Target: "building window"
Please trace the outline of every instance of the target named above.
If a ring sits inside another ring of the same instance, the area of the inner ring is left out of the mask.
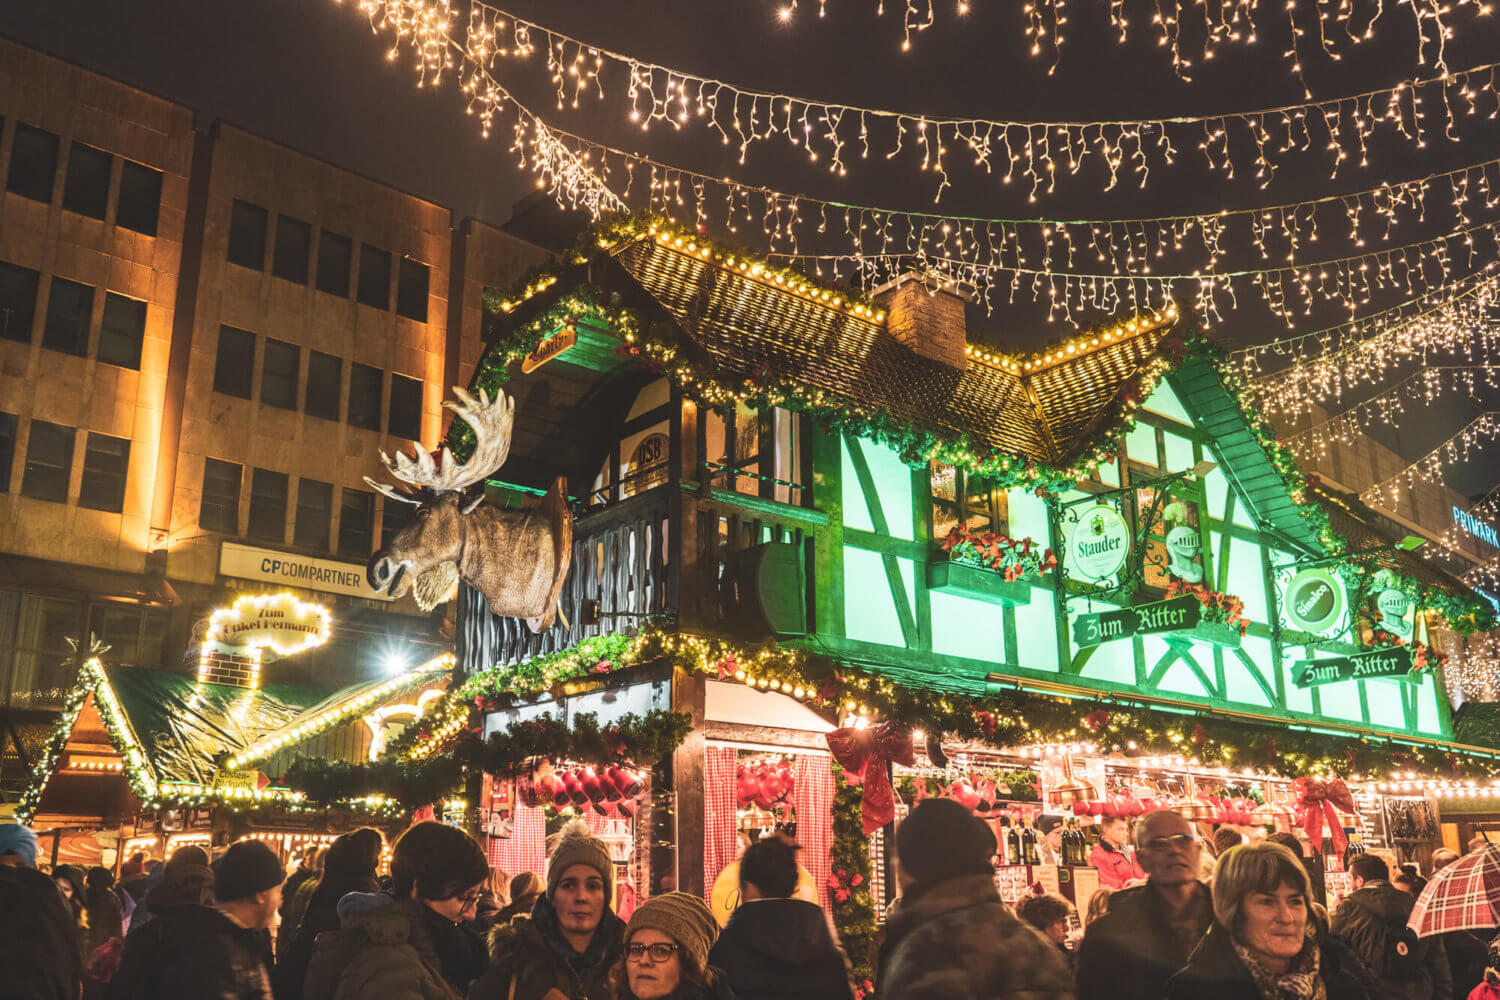
[[[227,259],[232,263],[257,270],[263,270],[266,247],[266,233],[268,222],[268,211],[262,207],[236,199],[233,203],[231,216]]]
[[[92,432],[87,435],[79,501],[79,506],[116,513],[122,512],[130,449],[130,440]]]
[[[109,604],[96,604],[91,607],[88,631],[110,646],[108,657],[112,665],[139,667],[160,667],[169,618],[165,613],[150,611],[136,606]]]
[[[778,408],[757,409],[739,402],[732,410],[705,410],[700,425],[700,444],[715,485],[734,491],[799,505],[804,501],[808,472],[808,460],[805,436],[806,426],[799,414]],[[622,453],[622,462],[628,461],[646,489],[665,480],[664,471],[648,474],[650,466]],[[658,461],[664,467],[667,458],[663,454]]]
[[[392,373],[388,429],[390,434],[419,442],[421,435],[422,381]]]
[[[59,136],[27,124],[18,124],[13,141],[7,190],[38,202],[51,203],[59,150]]]
[[[304,478],[299,480],[299,492],[294,530],[294,541],[296,545],[327,551],[329,545],[332,508],[332,484]]]
[[[156,237],[162,188],[162,171],[126,160],[122,164],[122,169],[115,223],[120,227],[146,235]]]
[[[933,461],[929,463],[932,537],[936,541],[942,541],[956,525],[963,524],[972,532],[993,531],[1004,535],[1008,530],[1008,493],[1003,489],[997,489],[989,481],[950,464]]]
[[[217,352],[214,381],[214,391],[246,399],[252,398],[255,344],[255,335],[251,332],[221,324]]]
[[[300,363],[300,349],[295,345],[268,338],[265,345],[262,367],[262,377],[260,397],[262,403],[286,409],[296,410]]]
[[[22,707],[61,707],[74,678],[70,669],[71,649],[66,639],[78,637],[83,621],[81,603],[31,594],[21,594],[16,622],[15,645],[9,700],[11,705]]]
[[[106,293],[97,354],[97,360],[124,368],[139,370],[146,317],[147,303],[110,292]]]
[[[341,496],[341,502],[338,550],[340,554],[365,558],[372,553],[373,493],[344,487]]]
[[[381,545],[389,545],[394,537],[410,522],[415,508],[411,505],[387,498],[383,500]]]
[[[399,263],[396,308],[398,315],[420,322],[426,322],[428,314],[429,280],[430,270],[428,266],[408,257],[403,257]]]
[[[200,529],[232,535],[238,535],[238,509],[242,477],[242,467],[235,463],[206,458],[200,508]]]
[[[379,369],[353,362],[351,366],[348,412],[348,423],[353,426],[376,431],[380,431],[382,373]]]
[[[310,351],[307,387],[304,409],[307,414],[331,421],[338,421],[340,414],[342,371],[342,361],[338,357],[315,351]]]
[[[272,272],[274,276],[303,285],[307,283],[311,233],[310,224],[281,214],[277,221],[275,247]]]
[[[361,247],[361,256],[358,277],[358,301],[362,304],[381,309],[390,309],[390,283],[391,255],[386,251],[364,243]]]
[[[17,415],[8,413],[0,413],[0,493],[8,493],[10,488],[10,478],[13,465],[18,423]]]
[[[283,543],[285,536],[286,512],[289,480],[287,474],[256,468],[252,473],[248,534],[253,537]]]
[[[22,495],[58,503],[66,502],[73,455],[75,431],[71,428],[34,419],[31,423],[22,486]]]
[[[87,356],[94,289],[89,285],[54,276],[51,280],[44,332],[43,345],[50,349],[79,356]]]
[[[39,286],[39,275],[37,271],[0,261],[0,334],[9,339],[30,344],[36,302]]]
[[[352,239],[325,229],[320,231],[316,287],[320,291],[346,298],[349,294],[352,259]]]
[[[113,157],[108,153],[82,143],[73,142],[70,149],[65,176],[62,208],[92,218],[103,220],[106,212]]]

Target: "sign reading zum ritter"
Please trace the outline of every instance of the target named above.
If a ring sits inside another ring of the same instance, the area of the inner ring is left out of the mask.
[[[1303,688],[1353,679],[1394,678],[1415,682],[1415,678],[1409,677],[1413,667],[1410,647],[1396,646],[1346,656],[1298,662],[1292,668],[1292,678],[1297,687]]]
[[[1201,604],[1195,596],[1187,596],[1101,613],[1077,615],[1073,623],[1073,638],[1078,647],[1090,647],[1112,640],[1136,635],[1183,630],[1195,627],[1201,619]]]

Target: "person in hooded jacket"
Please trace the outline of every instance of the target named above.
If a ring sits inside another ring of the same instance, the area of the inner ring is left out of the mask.
[[[273,980],[277,1000],[302,1000],[305,975],[314,951],[317,936],[326,931],[338,930],[341,925],[336,905],[349,893],[374,893],[379,890],[375,877],[385,841],[379,830],[363,828],[341,836],[331,845],[324,859],[323,871],[298,928],[279,950]]]
[[[1406,928],[1415,901],[1412,895],[1390,885],[1387,862],[1373,854],[1363,854],[1351,859],[1348,871],[1354,891],[1344,898],[1331,919],[1331,932],[1343,938],[1360,958],[1383,982],[1381,1000],[1447,1000],[1452,990],[1452,978],[1443,944],[1436,938],[1418,938]]]
[[[849,972],[845,957],[831,936],[823,910],[815,903],[792,898],[798,882],[797,845],[781,836],[765,837],[746,849],[740,860],[741,901],[708,954],[708,964],[719,969],[739,1000],[852,1000]]]
[[[517,915],[530,915],[537,899],[545,893],[546,885],[539,876],[531,872],[523,872],[511,878],[509,885],[509,900],[496,915],[492,923],[492,928],[507,925]]]
[[[468,1000],[560,1000],[607,1000],[611,995],[607,977],[621,954],[625,924],[612,909],[615,869],[606,844],[590,834],[585,823],[576,821],[563,829],[548,862],[546,894],[538,898],[529,916],[517,916],[506,926],[495,926],[490,938],[491,967],[471,988]]]
[[[318,935],[303,985],[304,1000],[459,1000],[472,981],[485,969],[484,944],[461,924],[473,912],[480,888],[490,874],[484,852],[468,833],[440,823],[428,821],[409,827],[395,842],[391,863],[392,893],[348,892],[335,905],[341,928]]]
[[[0,1000],[78,1000],[83,968],[76,949],[74,921],[53,880],[35,868],[38,849],[37,837],[29,827],[17,824],[0,824],[0,941]]]
[[[1214,921],[1185,966],[1169,980],[1166,1000],[1371,1000],[1354,958],[1320,940],[1310,898],[1311,882],[1299,859],[1283,845],[1268,842],[1256,845],[1231,847],[1218,859],[1213,896]]]

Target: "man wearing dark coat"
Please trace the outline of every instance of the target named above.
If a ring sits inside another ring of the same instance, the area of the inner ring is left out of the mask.
[[[741,902],[709,952],[708,964],[722,972],[738,1000],[853,1000],[847,963],[828,928],[823,910],[815,903],[793,898],[799,876],[795,844],[773,835],[748,847],[740,859]]]

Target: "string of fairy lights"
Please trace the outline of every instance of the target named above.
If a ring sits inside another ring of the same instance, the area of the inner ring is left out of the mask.
[[[1336,446],[1350,446],[1373,426],[1397,426],[1410,407],[1418,403],[1423,411],[1430,409],[1432,404],[1450,393],[1460,393],[1477,399],[1480,388],[1500,389],[1500,365],[1444,365],[1424,367],[1384,390],[1325,420],[1315,423],[1288,436],[1285,442],[1302,458],[1326,458]]]
[[[1491,13],[1491,4],[1470,0],[1448,3],[1437,0],[1399,0],[1394,5],[1381,0],[1343,0],[1336,6],[1330,3],[1300,4],[1295,0],[1266,5],[1267,10],[1285,18],[1290,45],[1281,53],[1295,79],[1303,80],[1303,61],[1311,48],[1336,61],[1349,49],[1373,38],[1376,23],[1393,7],[1409,15],[1416,31],[1416,60],[1444,66],[1446,43],[1453,35],[1452,14],[1467,7],[1481,17]],[[1256,0],[1155,0],[1149,7],[1148,31],[1154,35],[1158,46],[1169,53],[1174,73],[1188,81],[1194,65],[1212,61],[1220,50],[1233,46],[1251,47],[1261,40],[1265,17],[1257,18]],[[1026,0],[1022,5],[1024,36],[1031,56],[1049,59],[1049,75],[1058,68],[1069,22],[1068,0]],[[936,0],[903,0],[901,51],[909,51],[913,38],[936,23]],[[1108,0],[1108,23],[1119,45],[1126,43],[1134,28],[1124,0]],[[793,22],[800,8],[800,0],[779,0],[775,15],[783,24]],[[965,18],[974,10],[973,0],[955,0],[955,16]],[[826,17],[829,0],[817,0],[818,17]],[[876,0],[876,13],[884,16],[887,0]],[[1202,39],[1195,48],[1183,38]],[[1316,22],[1308,25],[1309,13]]]
[[[1445,441],[1395,475],[1384,479],[1362,490],[1360,496],[1367,503],[1396,504],[1403,494],[1409,496],[1412,487],[1421,482],[1439,482],[1444,468],[1450,465],[1470,461],[1476,449],[1494,440],[1500,427],[1500,411],[1487,411],[1474,419]]]
[[[627,124],[645,133],[654,127],[702,131],[746,161],[752,145],[787,144],[818,169],[842,178],[860,163],[902,160],[933,176],[935,203],[952,183],[948,168],[962,160],[1004,185],[1027,185],[1030,202],[1055,192],[1060,183],[1097,159],[1108,178],[1106,191],[1128,179],[1145,188],[1153,169],[1167,167],[1195,148],[1209,170],[1229,179],[1248,176],[1265,188],[1284,161],[1294,157],[1322,159],[1333,177],[1345,166],[1368,166],[1371,141],[1381,137],[1420,148],[1440,138],[1458,142],[1460,122],[1492,116],[1500,105],[1495,86],[1499,62],[1450,71],[1443,62],[1433,74],[1350,96],[1252,110],[1134,120],[1044,121],[948,117],[844,104],[756,89],[650,62],[564,33],[477,0],[471,1],[465,29],[460,33],[444,0],[362,0],[361,7],[378,30],[391,30],[434,52],[451,41],[475,67],[493,73],[502,61],[509,67],[531,65],[551,83],[559,111],[593,100],[618,107]],[[449,67],[435,60],[421,64],[427,72]]]

